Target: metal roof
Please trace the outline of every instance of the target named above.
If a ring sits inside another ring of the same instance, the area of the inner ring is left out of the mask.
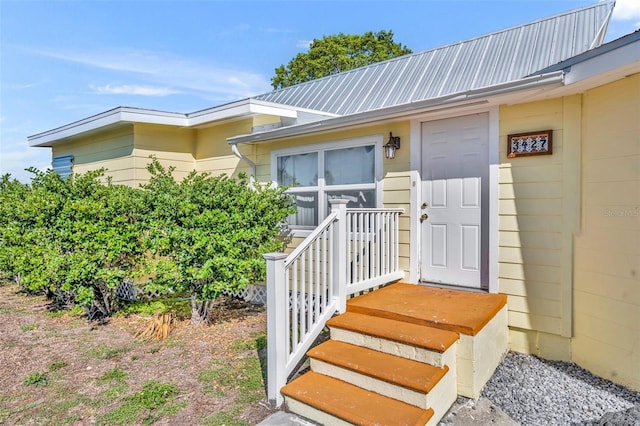
[[[545,69],[540,71],[541,73],[552,72],[563,70],[570,70],[572,66],[620,48],[640,41],[640,30],[636,30],[635,32],[627,34],[603,45],[561,62],[553,65]]]
[[[598,46],[602,43],[615,2],[601,2],[596,4],[442,47],[401,57],[274,91],[254,98],[265,101],[342,115],[346,115],[435,98],[512,81],[534,74],[541,70]]]

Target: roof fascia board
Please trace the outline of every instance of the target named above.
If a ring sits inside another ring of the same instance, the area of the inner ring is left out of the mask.
[[[276,103],[251,99],[247,99],[242,101],[236,102],[219,107],[204,110],[194,113],[188,114],[188,126],[197,126],[227,119],[258,114],[272,115],[287,118],[297,119],[299,112],[306,112],[321,117],[335,117],[338,115],[312,110],[286,106]]]
[[[337,117],[341,115],[324,111],[276,103],[272,102],[255,99],[250,99],[251,104],[255,107],[262,106],[260,107],[270,108],[273,110],[275,115],[279,115],[283,117],[296,118],[297,114],[296,113],[302,112],[314,115],[329,117]],[[265,112],[260,111],[261,114]]]
[[[578,55],[548,67],[538,72],[541,73],[546,73],[561,70],[567,71],[574,65],[582,63],[596,57],[601,56],[609,52],[622,48],[627,45],[640,41],[640,30],[636,30],[635,32],[629,34]]]
[[[468,105],[470,101],[481,101],[492,96],[538,87],[552,85],[561,85],[565,74],[561,71],[548,74],[529,77],[511,82],[479,89],[453,94],[448,96],[399,105],[325,120],[266,131],[253,134],[236,136],[226,139],[229,144],[265,142],[276,139],[312,133],[321,130],[332,130],[351,125],[364,124],[371,121],[385,118],[392,118],[426,112],[430,110],[444,107],[451,108]]]
[[[153,124],[166,124],[180,126],[184,126],[186,122],[186,116],[182,114],[173,113],[124,107],[119,107],[96,115],[47,131],[33,135],[28,137],[29,144],[34,147],[51,146],[60,140],[71,137],[100,128],[111,126],[118,123],[137,122]]]
[[[637,38],[634,42],[626,44],[616,49],[607,51],[599,55],[587,59],[581,62],[571,65],[570,70],[566,74],[565,83],[569,85],[600,75],[612,72],[612,71],[634,64],[632,63],[640,64],[640,38]]]
[[[252,114],[260,114],[275,115],[288,118],[297,118],[297,113],[302,111],[324,116],[337,116],[334,114],[330,114],[325,112],[294,107],[276,103],[248,98],[243,100],[187,114],[188,122],[188,126],[195,126],[210,122]]]
[[[153,110],[124,107],[118,107],[90,117],[47,131],[27,137],[29,144],[34,147],[51,146],[67,138],[114,125],[124,123],[138,123],[168,125],[183,127],[196,126],[215,121],[255,114],[267,114],[290,118],[297,118],[298,109],[287,107],[269,102],[247,99],[189,114],[175,113]],[[322,117],[333,116],[322,112],[308,110]]]
[[[240,117],[252,114],[250,101],[247,99],[242,101],[236,102],[213,108],[188,114],[187,126],[198,126],[204,124],[227,119]]]

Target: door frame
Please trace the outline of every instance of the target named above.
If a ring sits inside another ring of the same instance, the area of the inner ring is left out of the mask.
[[[488,282],[482,284],[482,289],[491,293],[498,293],[498,262],[499,238],[499,107],[487,108],[487,107],[455,112],[449,111],[441,114],[420,116],[410,121],[410,137],[411,161],[410,165],[411,181],[411,188],[410,199],[411,203],[410,220],[410,265],[409,278],[411,282],[419,282],[421,266],[421,229],[419,220],[421,213],[420,207],[422,203],[421,177],[422,163],[422,143],[421,138],[423,122],[456,117],[480,113],[489,113],[489,147],[488,158],[489,162],[488,227]]]

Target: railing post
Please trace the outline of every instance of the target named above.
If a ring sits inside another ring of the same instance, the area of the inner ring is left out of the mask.
[[[287,337],[286,322],[286,315],[288,315],[285,275],[285,260],[287,255],[283,253],[268,253],[263,256],[267,262],[266,274],[267,279],[267,392],[268,400],[278,408],[283,402],[283,398],[279,390],[286,384],[287,377],[286,366],[287,358],[286,341]]]
[[[333,262],[334,266],[334,295],[337,299],[337,306],[340,313],[346,312],[347,284],[347,246],[348,238],[347,234],[346,213],[348,200],[342,199],[334,199],[329,201],[331,205],[332,213],[337,213],[337,221],[334,230],[333,240],[334,254]]]

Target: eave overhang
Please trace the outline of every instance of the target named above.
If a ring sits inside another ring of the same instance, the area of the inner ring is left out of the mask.
[[[564,71],[557,71],[550,73],[527,77],[519,80],[492,86],[425,100],[398,105],[334,118],[330,118],[316,122],[290,126],[266,131],[232,137],[227,139],[228,144],[251,143],[258,143],[324,131],[335,130],[349,126],[362,125],[383,120],[390,120],[424,114],[436,110],[460,108],[488,103],[490,98],[520,91],[563,86]]]
[[[335,116],[317,111],[311,111],[253,99],[246,99],[235,102],[186,114],[127,107],[118,107],[54,129],[39,133],[28,137],[29,145],[33,147],[49,147],[79,137],[89,135],[96,132],[114,129],[126,124],[135,123],[154,124],[188,128],[204,127],[221,121],[247,117],[260,114],[272,115],[295,120],[301,112],[321,118]]]

